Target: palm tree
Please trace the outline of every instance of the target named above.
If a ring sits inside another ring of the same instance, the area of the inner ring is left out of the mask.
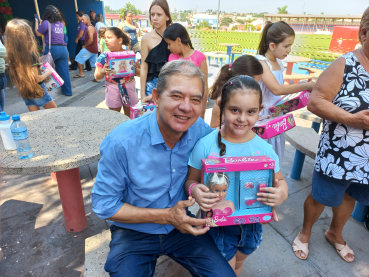
[[[277,7],[278,13],[279,14],[288,14],[287,7],[288,6],[282,6],[284,7],[279,8],[281,7]]]

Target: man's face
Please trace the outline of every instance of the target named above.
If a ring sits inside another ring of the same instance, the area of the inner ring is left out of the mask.
[[[83,24],[87,26],[89,26],[89,22],[90,22],[88,18],[83,16],[82,19]]]
[[[158,110],[158,121],[161,131],[167,133],[174,133],[178,134],[187,131],[196,121],[200,115],[202,107],[202,83],[199,77],[188,77],[180,74],[170,76],[167,88],[162,93],[159,97],[155,88],[153,92],[153,98]]]
[[[96,13],[94,12],[90,12],[90,16],[93,20],[95,17]]]

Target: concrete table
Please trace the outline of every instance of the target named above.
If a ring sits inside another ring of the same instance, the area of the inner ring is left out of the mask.
[[[229,56],[230,62],[233,62],[234,60],[234,53],[233,56],[232,53],[232,48],[235,46],[239,46],[242,44],[226,43],[219,43],[219,45],[224,46],[228,47],[227,48],[227,55]],[[231,54],[232,56],[232,57],[231,58]]]
[[[323,119],[314,114],[307,110],[306,106],[305,108],[297,110],[292,113],[294,117],[299,118],[310,121],[312,121],[312,129],[314,129],[316,133],[318,133],[320,128],[321,123]],[[305,154],[304,154],[295,147],[296,149],[295,155],[290,177],[295,180],[299,180],[301,176],[302,171],[305,158]]]
[[[292,73],[294,63],[303,62],[311,62],[312,60],[308,58],[304,57],[290,55],[286,55],[288,56],[282,61],[287,63],[286,74],[287,75],[291,75]],[[286,79],[285,81],[289,82],[291,80]]]
[[[87,227],[80,177],[79,172],[79,167],[94,163],[100,159],[99,147],[106,135],[122,122],[129,120],[128,117],[118,112],[104,109],[85,107],[68,107],[64,108],[60,108],[37,111],[20,115],[21,119],[27,126],[34,155],[31,159],[22,160],[17,157],[16,151],[6,151],[1,143],[0,148],[0,157],[1,171],[3,174],[24,175],[28,175],[54,172],[58,185],[64,216],[67,231],[72,232],[77,232],[81,231]]]

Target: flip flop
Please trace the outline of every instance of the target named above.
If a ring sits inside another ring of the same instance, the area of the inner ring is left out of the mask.
[[[333,243],[326,238],[326,239],[335,249],[340,257],[344,260],[349,263],[351,263],[355,260],[350,261],[345,258],[347,254],[351,254],[354,255],[354,254],[353,250],[349,247],[347,243],[345,241],[345,245],[337,243]]]
[[[78,74],[73,77],[74,78],[85,78],[85,76],[82,76]]]
[[[295,245],[292,246],[294,253],[296,257],[302,260],[306,260],[308,256],[309,251],[308,248],[308,243],[303,243],[298,239],[298,235],[293,242]],[[299,251],[300,250],[305,253],[306,257],[304,258],[301,257],[296,254],[295,251]]]

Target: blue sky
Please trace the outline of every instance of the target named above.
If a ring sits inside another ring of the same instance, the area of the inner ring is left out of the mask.
[[[304,12],[312,14],[319,14],[321,13],[333,15],[333,14],[342,15],[350,14],[355,15],[362,14],[365,9],[369,6],[369,0],[251,0],[221,0],[220,9],[230,13],[235,11],[243,13],[252,12],[262,12],[277,13],[277,7],[281,7],[287,4],[289,13],[300,14]],[[196,9],[200,12],[209,9],[216,10],[218,6],[218,0],[167,0],[172,11],[175,7],[179,10],[192,9]],[[151,2],[150,0],[130,0],[126,1],[118,0],[104,0],[105,5],[108,5],[115,9],[122,8],[126,2],[130,2],[142,11],[148,10]]]

